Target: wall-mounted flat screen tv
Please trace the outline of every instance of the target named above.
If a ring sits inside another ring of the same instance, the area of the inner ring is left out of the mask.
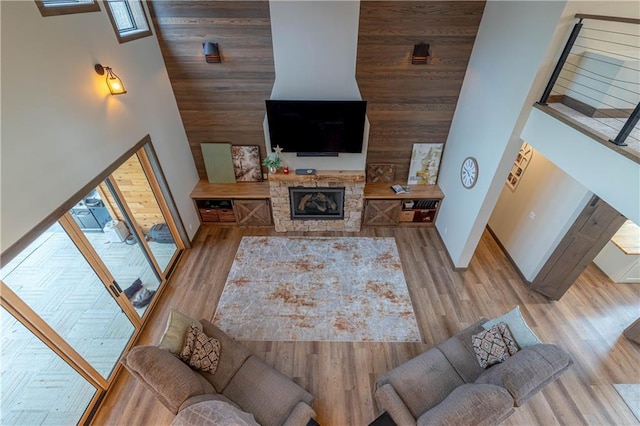
[[[286,152],[293,152],[306,154],[347,153],[362,153],[363,138],[367,101],[318,101],[266,100],[266,107],[270,138],[272,148],[278,145]]]

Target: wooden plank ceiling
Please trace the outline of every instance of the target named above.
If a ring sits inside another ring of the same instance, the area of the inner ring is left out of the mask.
[[[445,142],[484,7],[484,2],[380,1],[361,1],[356,77],[363,99],[368,101],[368,115],[371,125],[367,163],[396,163],[396,177],[404,180],[407,176],[413,143]],[[227,142],[240,145],[259,145],[262,158],[266,153],[262,124],[265,113],[264,101],[269,98],[275,77],[268,1],[174,1],[154,0],[149,2],[150,11],[187,135],[200,177],[206,179],[200,144],[204,142]],[[204,41],[219,42],[223,64],[206,64],[200,47]],[[427,65],[412,65],[410,57],[414,44],[423,41],[431,45],[431,56]]]

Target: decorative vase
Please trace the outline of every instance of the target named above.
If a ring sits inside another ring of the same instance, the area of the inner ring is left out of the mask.
[[[270,174],[275,174],[277,170],[278,169],[274,166],[270,166],[269,165],[268,170]]]

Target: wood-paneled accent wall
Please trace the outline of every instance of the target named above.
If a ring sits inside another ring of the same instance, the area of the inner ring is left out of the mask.
[[[207,142],[226,142],[236,145],[260,145],[262,159],[266,155],[263,128],[263,121],[265,114],[265,99],[269,99],[275,78],[269,8],[268,1],[175,1],[153,0],[148,2],[149,9],[186,132],[200,177],[207,179],[200,144]],[[219,43],[222,60],[221,64],[207,64],[202,55],[202,44],[205,40]]]
[[[484,1],[362,1],[360,7],[360,18],[356,77],[363,99],[368,101],[368,117],[371,124],[367,163],[396,163],[396,178],[403,180],[407,178],[413,143],[446,142],[462,83],[485,5]],[[429,44],[431,56],[427,65],[411,65],[411,54],[415,43],[424,42]]]

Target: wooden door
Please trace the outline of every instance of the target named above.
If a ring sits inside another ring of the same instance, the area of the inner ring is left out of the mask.
[[[398,224],[401,208],[401,200],[367,200],[365,207],[364,220],[364,225],[394,225]]]
[[[626,219],[618,212],[598,197],[594,196],[583,210],[567,233],[542,268],[531,284],[531,288],[554,300],[559,300],[617,231]]]

